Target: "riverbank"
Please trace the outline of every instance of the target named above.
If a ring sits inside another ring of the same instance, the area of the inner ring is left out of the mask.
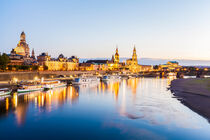
[[[49,78],[63,76],[75,75],[87,73],[89,74],[93,74],[97,72],[93,71],[20,71],[16,72],[10,71],[12,72],[0,72],[0,82],[4,82],[5,81],[9,82],[11,79],[16,78],[21,81],[22,80],[33,80],[35,76],[36,77],[42,78],[40,77]],[[102,72],[104,71],[100,72],[100,73],[104,73]]]
[[[170,89],[174,94],[180,101],[191,109],[204,117],[208,119],[209,123],[210,121],[210,78],[195,78],[193,79],[178,79],[171,82],[171,86]]]

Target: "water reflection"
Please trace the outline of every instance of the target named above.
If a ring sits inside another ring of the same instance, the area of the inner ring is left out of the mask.
[[[97,122],[101,122],[102,128],[100,126],[95,129],[102,132],[103,130],[112,127],[118,128],[123,131],[119,135],[123,134],[127,132],[133,134],[134,132],[145,131],[149,134],[153,134],[154,131],[163,131],[158,128],[155,130],[152,128],[157,126],[166,127],[165,133],[172,130],[178,130],[179,128],[192,130],[195,129],[200,132],[204,130],[204,128],[210,128],[208,122],[200,116],[189,109],[179,102],[167,88],[175,77],[164,78],[160,78],[136,78],[125,80],[102,82],[89,85],[73,86],[69,86],[65,88],[59,88],[45,92],[37,92],[22,94],[13,93],[13,96],[5,98],[4,100],[0,101],[0,119],[4,121],[8,120],[4,118],[10,118],[8,121],[12,120],[11,116],[14,114],[15,118],[15,124],[19,126],[24,126],[28,123],[27,119],[32,119],[36,117],[42,116],[46,113],[56,115],[52,117],[60,117],[60,115],[67,120],[58,122],[57,125],[62,124],[62,125],[71,120],[67,118],[73,116],[73,120],[78,121],[74,123],[80,124],[80,121],[85,121],[86,127],[91,128],[93,127],[91,123],[87,123],[93,120]],[[68,107],[70,106],[77,109],[68,110],[65,108],[62,113],[58,111],[64,107]],[[85,113],[85,111],[89,112],[85,115],[81,115],[81,113]],[[47,128],[51,130],[56,128],[50,128],[50,124]],[[83,128],[79,125],[77,129],[78,130]],[[56,111],[60,113],[52,114]],[[45,117],[43,121],[48,121]],[[69,110],[72,113],[67,114]],[[143,128],[146,124],[147,128]],[[74,117],[72,112],[75,112]],[[18,129],[15,126],[14,129]],[[136,136],[138,136],[136,132]]]
[[[120,114],[129,118],[130,119],[143,119],[148,121],[152,124],[160,125],[175,125],[179,127],[186,128],[198,128],[198,123],[197,117],[191,117],[194,116],[198,116],[198,115],[190,110],[186,107],[181,104],[180,103],[173,95],[170,91],[167,91],[167,88],[175,77],[170,77],[165,79],[166,78],[147,79],[143,78],[137,79],[130,79],[126,82],[127,81],[123,81],[122,89],[123,89],[122,95],[121,97],[121,101],[118,105],[118,109]],[[132,94],[131,95],[127,89],[130,89]]]
[[[119,81],[101,82],[98,84],[75,86],[69,86],[66,88],[60,88],[52,90],[45,92],[35,92],[31,93],[21,94],[14,93],[12,97],[10,98],[7,97],[1,105],[1,116],[7,114],[10,112],[14,112],[16,117],[17,123],[19,125],[23,124],[26,117],[27,111],[29,105],[33,105],[40,113],[44,111],[50,112],[53,110],[57,109],[61,106],[66,103],[73,104],[78,102],[79,94],[80,93],[112,94],[117,105],[117,109],[122,116],[126,116],[131,119],[137,119],[139,118],[148,120],[154,124],[159,124],[174,123],[177,125],[185,127],[194,125],[190,121],[196,122],[196,120],[187,120],[183,121],[183,115],[186,118],[191,118],[192,113],[187,112],[185,107],[183,111],[183,106],[173,96],[169,91],[166,91],[167,87],[173,79],[173,78],[162,79],[156,78],[149,79],[141,78],[136,78],[125,80]],[[122,92],[119,91],[122,86]],[[159,92],[156,92],[158,88]]]
[[[29,105],[34,105],[34,108],[37,108],[39,112],[46,111],[50,112],[53,110],[51,109],[56,109],[63,105],[66,102],[73,104],[77,102],[78,100],[79,95],[78,91],[79,90],[74,87],[70,86],[66,88],[60,88],[52,90],[45,92],[39,92],[41,91],[36,92],[20,94],[14,93],[10,98],[8,97],[4,99],[4,100],[0,102],[0,107],[1,111],[0,116],[3,116],[8,115],[8,112],[12,113],[13,112],[14,113],[16,117],[16,121],[18,125],[24,124]]]

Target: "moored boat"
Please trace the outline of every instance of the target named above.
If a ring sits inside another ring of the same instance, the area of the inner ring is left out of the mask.
[[[106,75],[102,77],[102,81],[105,81],[116,80],[120,79],[120,76],[116,75]]]
[[[100,82],[100,78],[99,78],[95,76],[91,77],[83,77],[75,78],[73,82],[72,80],[72,84],[76,85],[81,84],[88,84],[93,83]]]
[[[57,80],[53,80],[55,81],[45,81],[41,84],[45,85],[43,86],[44,88],[44,90],[49,90],[55,88],[64,87],[68,84],[64,83],[63,83]]]
[[[7,88],[3,88],[1,89],[0,90],[0,96],[5,96],[11,94],[11,91],[13,91]]]
[[[22,85],[18,90],[17,88],[17,92],[19,93],[32,92],[37,91],[41,91],[45,88],[42,87],[42,85]]]

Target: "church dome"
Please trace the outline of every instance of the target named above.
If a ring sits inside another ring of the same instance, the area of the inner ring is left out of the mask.
[[[17,47],[13,50],[17,53],[16,54],[20,55],[25,56],[25,51],[24,47],[20,46]]]

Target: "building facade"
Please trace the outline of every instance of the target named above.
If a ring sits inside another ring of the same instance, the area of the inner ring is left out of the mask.
[[[62,54],[59,55],[57,59],[53,58],[52,58],[47,54],[49,53],[44,53],[40,54],[37,58],[39,65],[46,67],[50,71],[71,71],[78,70],[79,68],[79,59],[77,57],[73,56],[69,58],[64,57],[64,55]]]
[[[132,57],[132,58],[126,60],[126,67],[125,65],[126,69],[127,69],[131,72],[135,73],[140,72],[150,71],[154,69],[153,68],[151,65],[139,65],[138,62],[136,50],[136,47],[134,46]]]
[[[108,68],[108,70],[112,71],[117,70],[118,70],[122,67],[122,63],[120,63],[119,54],[118,47],[116,47],[115,55],[113,56],[112,54],[112,59],[111,60],[107,62]]]
[[[171,71],[176,70],[182,68],[182,65],[181,67],[177,61],[169,61],[165,64],[159,65],[159,69],[162,70],[166,70]]]

